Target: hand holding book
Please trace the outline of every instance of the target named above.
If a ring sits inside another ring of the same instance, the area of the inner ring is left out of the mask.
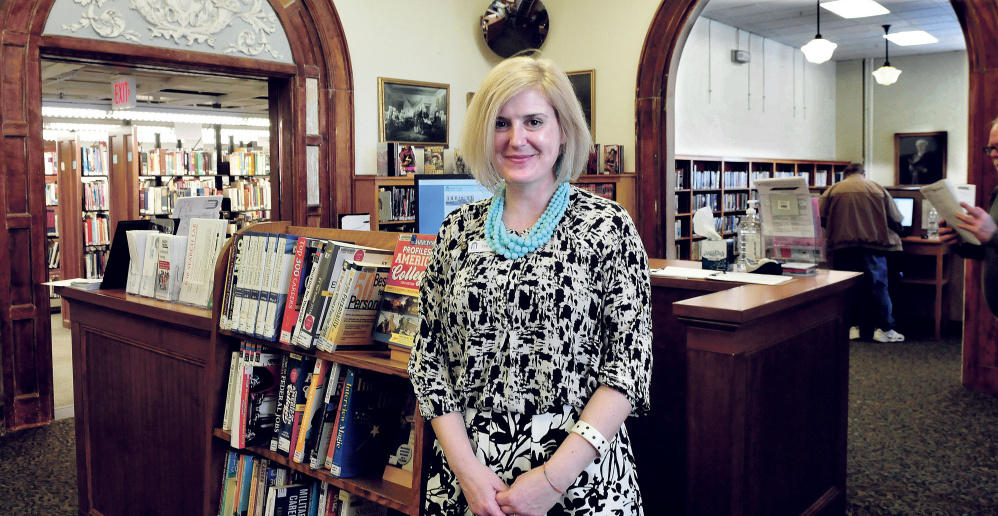
[[[939,237],[946,245],[954,245],[966,240],[961,232],[969,233],[980,242],[985,242],[990,240],[998,230],[998,226],[987,211],[979,207],[972,206],[966,203],[959,204],[967,213],[955,213],[954,217],[960,221],[955,227],[949,227],[944,220],[939,231]]]

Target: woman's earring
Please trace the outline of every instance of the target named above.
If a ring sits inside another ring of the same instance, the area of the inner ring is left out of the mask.
[[[561,143],[559,149],[559,154],[560,156],[565,154],[566,152],[566,145],[565,143]]]

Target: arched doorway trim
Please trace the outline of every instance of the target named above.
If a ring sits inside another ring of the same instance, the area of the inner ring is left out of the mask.
[[[337,212],[349,212],[352,200],[353,150],[353,89],[349,55],[339,18],[331,2],[268,0],[288,36],[295,64],[267,63],[257,60],[60,36],[43,36],[44,26],[56,0],[0,1],[0,156],[0,220],[0,248],[8,251],[2,258],[11,266],[0,268],[0,359],[3,378],[0,388],[3,418],[0,422],[0,432],[48,423],[53,415],[50,323],[47,288],[41,284],[46,276],[45,243],[45,205],[43,181],[40,60],[42,55],[62,55],[153,66],[192,68],[212,73],[239,74],[270,78],[272,134],[273,217],[300,225],[332,227]],[[306,78],[316,80],[319,124],[317,134],[305,134]],[[315,180],[320,190],[318,205],[306,206],[306,150],[310,146],[316,158]]]

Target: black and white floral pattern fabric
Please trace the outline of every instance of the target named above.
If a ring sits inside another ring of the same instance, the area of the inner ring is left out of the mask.
[[[507,482],[545,461],[564,439],[596,388],[604,384],[626,395],[636,416],[648,411],[652,354],[649,267],[646,253],[628,212],[616,203],[573,187],[567,212],[548,242],[523,258],[508,260],[491,252],[485,243],[484,230],[489,200],[468,204],[446,216],[420,291],[421,328],[408,366],[423,418],[430,419],[452,412],[464,413],[475,452]],[[638,514],[641,503],[625,428],[611,438],[611,453],[592,464],[562,501],[562,514]],[[433,459],[427,487],[427,514],[465,514],[466,504],[440,450]]]
[[[561,411],[529,416],[518,414],[470,410],[465,413],[465,421],[470,441],[478,459],[493,470],[508,486],[520,475],[543,464],[565,439],[578,418],[578,411],[569,406],[564,406]],[[610,441],[610,452],[588,466],[547,514],[551,516],[638,515],[643,513],[632,451],[628,439],[626,428],[622,427],[615,438]],[[435,441],[432,456],[428,458],[428,473],[424,514],[447,516],[467,516],[471,514],[455,476],[448,466],[441,447]]]

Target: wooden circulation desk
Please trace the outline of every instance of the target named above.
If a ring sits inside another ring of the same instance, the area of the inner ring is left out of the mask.
[[[843,314],[848,293],[858,282],[858,273],[821,270],[816,276],[798,278],[779,286],[746,285],[708,280],[652,278],[654,357],[650,416],[630,419],[627,424],[633,440],[646,514],[735,515],[845,514],[845,491],[848,379],[848,329]],[[672,265],[699,268],[699,262],[652,260],[652,269]]]

